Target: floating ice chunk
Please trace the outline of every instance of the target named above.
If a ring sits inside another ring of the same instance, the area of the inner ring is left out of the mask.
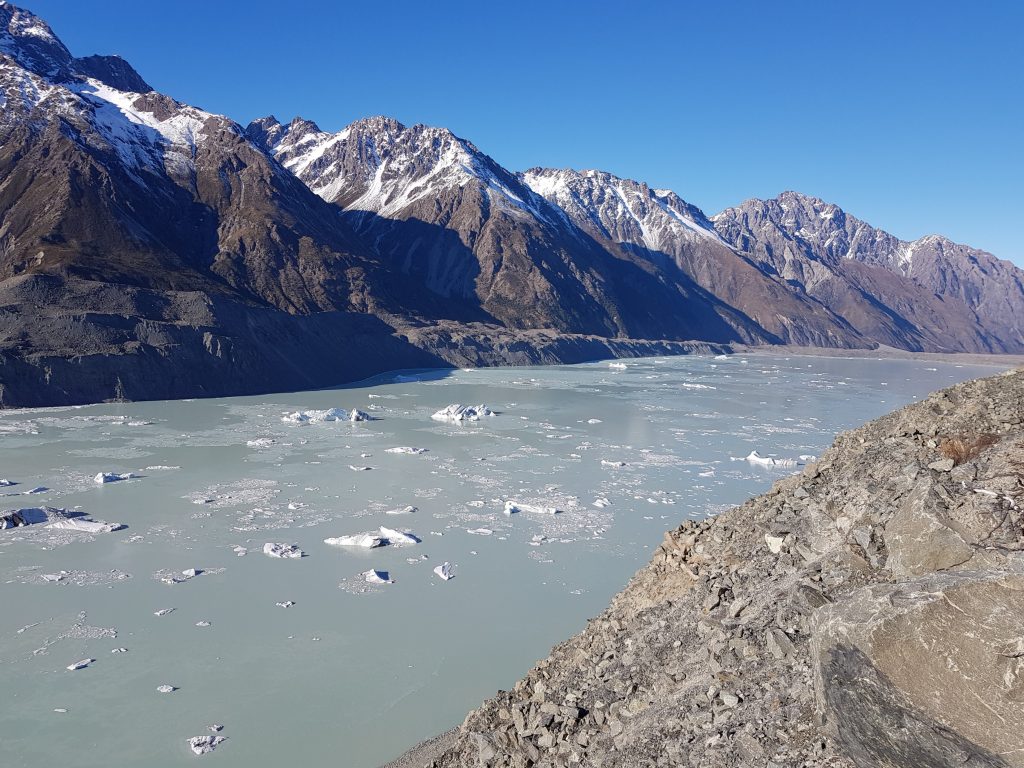
[[[610,362],[608,366],[610,369],[623,370],[628,368],[627,364],[619,362]]]
[[[370,415],[357,409],[349,411],[337,408],[332,408],[324,410],[311,410],[294,412],[282,417],[282,422],[299,424],[301,425],[315,423],[344,421],[353,422],[359,422],[373,420]]]
[[[196,621],[195,626],[203,628],[211,626],[211,622],[210,622],[206,620],[201,620],[197,622]]]
[[[248,551],[245,547],[238,545],[234,546],[232,551],[239,557],[242,557],[246,555]]]
[[[191,737],[187,740],[190,748],[193,753],[198,756],[204,755],[213,751],[228,738],[220,735],[206,735],[202,736]]]
[[[397,515],[412,514],[417,512],[418,508],[411,505],[407,505],[406,507],[389,510],[385,511],[385,514],[390,515]]]
[[[91,658],[86,658],[73,663],[68,665],[66,669],[70,671],[76,671],[87,667],[96,661]]]
[[[6,479],[0,479],[0,487],[10,487],[18,484],[17,482]]]
[[[715,470],[711,469],[713,470],[708,470],[697,473],[699,477],[715,477]]]
[[[171,693],[177,690],[177,687],[167,684],[163,684],[156,688],[157,692],[162,693]]]
[[[169,614],[175,610],[175,608],[165,608],[154,612],[154,616],[161,617]]]
[[[721,355],[717,355],[712,359],[719,360],[727,360],[729,359],[729,355],[725,354],[719,354]]]
[[[493,531],[494,530],[482,527],[481,528],[471,529],[467,529],[467,533],[475,535],[489,536],[493,534]]]
[[[593,506],[600,508],[604,508],[610,505],[610,501],[604,497],[597,497],[593,503]]]
[[[421,539],[409,531],[404,531],[381,526],[379,530],[381,535],[392,545],[399,546],[415,545],[421,543]]]
[[[362,573],[364,579],[367,583],[376,584],[392,584],[394,580],[391,580],[387,571],[383,571],[372,569]]]
[[[208,730],[215,733],[219,732],[223,730],[224,726],[220,724],[212,724],[208,726]]]
[[[25,495],[31,495],[44,493],[49,491],[49,488],[45,486],[37,486],[23,492],[21,492]]]
[[[72,517],[74,518],[58,519],[48,524],[45,528],[52,529],[77,531],[91,534],[100,533],[107,533],[123,529],[127,527],[123,524],[102,522],[80,517]]]
[[[428,449],[416,447],[404,446],[400,446],[386,449],[385,453],[398,454],[419,455],[427,452]]]
[[[614,467],[618,468],[626,466],[626,462],[615,460],[606,460],[602,459],[601,462],[601,466]]]
[[[789,468],[797,466],[799,462],[794,459],[781,459],[762,456],[755,450],[745,457],[739,458],[732,457],[732,460],[745,460],[750,463],[760,466]]]
[[[276,441],[271,438],[259,438],[247,441],[246,445],[250,447],[260,448],[272,446]]]
[[[96,484],[103,484],[117,482],[136,478],[139,476],[130,472],[122,474],[117,473],[99,472],[93,479]]]
[[[558,514],[562,511],[554,507],[550,507],[538,505],[533,505],[520,502],[506,501],[504,508],[504,514],[509,515],[519,513],[551,514],[550,515]]]
[[[280,543],[265,543],[263,549],[263,553],[269,557],[286,559],[301,558],[305,554],[297,545]]]
[[[447,407],[436,412],[432,415],[432,419],[440,421],[462,422],[463,421],[477,421],[484,417],[495,415],[493,411],[484,405],[468,406],[464,406],[460,404],[450,404]]]
[[[382,546],[388,543],[387,538],[370,533],[357,534],[324,539],[324,543],[333,546],[345,546],[365,548],[374,548]]]
[[[297,604],[291,600],[285,600],[287,601],[276,602],[275,605],[282,608],[289,608]]]
[[[111,650],[112,655],[113,654],[120,654],[128,652],[128,649],[123,647],[118,647],[120,648],[115,648]]]
[[[442,564],[434,568],[433,571],[437,576],[446,581],[454,578],[454,575],[452,567],[450,563],[446,561]]]
[[[0,530],[37,524],[44,524],[46,528],[77,531],[88,533],[103,533],[124,529],[124,525],[92,520],[83,513],[78,511],[48,507],[19,509],[0,513]]]
[[[367,466],[363,466],[349,465],[349,469],[353,471],[367,471],[372,470],[372,467]]]
[[[596,418],[592,418],[587,420],[588,425],[589,424],[598,424],[603,423],[602,420]]]

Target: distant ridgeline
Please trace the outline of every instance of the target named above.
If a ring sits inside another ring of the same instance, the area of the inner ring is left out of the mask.
[[[0,390],[0,405],[40,405],[101,400],[234,394],[329,385],[398,367],[571,361],[591,357],[688,351],[674,342],[780,344],[869,349],[880,344],[916,351],[1024,353],[1024,272],[984,252],[934,236],[905,243],[820,200],[789,192],[769,201],[753,200],[709,218],[673,193],[601,172],[539,169],[513,173],[444,128],[402,125],[383,116],[361,120],[333,135],[298,117],[286,125],[269,116],[245,126],[155,92],[127,62],[114,56],[74,57],[41,19],[0,1]]]

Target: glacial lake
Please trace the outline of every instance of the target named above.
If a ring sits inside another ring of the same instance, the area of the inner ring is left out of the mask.
[[[127,528],[96,534],[31,525],[0,531],[0,765],[9,768],[215,765],[234,768],[276,765],[374,768],[424,738],[447,729],[498,688],[508,688],[555,644],[581,629],[649,558],[665,530],[738,504],[797,468],[733,460],[756,452],[784,460],[820,454],[838,433],[960,380],[996,373],[997,368],[924,362],[757,356],[661,358],[567,366],[389,374],[356,387],[272,396],[0,412],[0,476],[18,484],[0,488],[0,511],[46,506],[74,510]],[[421,544],[363,549],[327,545],[323,539],[380,530],[380,526],[412,531]],[[335,408],[365,410],[376,421],[299,424],[281,421],[289,412]],[[440,423],[430,416],[450,403],[485,404],[498,413],[473,424]],[[193,756],[186,739],[211,734],[212,723],[226,739],[211,755]],[[262,552],[265,543],[297,544],[306,557],[276,560]],[[138,478],[99,484],[95,474],[136,473]],[[363,573],[385,571],[393,584],[369,584]],[[432,569],[449,561],[455,577],[445,582]],[[426,449],[420,453],[387,452],[396,446]],[[506,516],[508,500],[528,508]],[[96,660],[81,670],[66,669],[84,659]],[[529,505],[559,509],[557,515],[529,509]]]

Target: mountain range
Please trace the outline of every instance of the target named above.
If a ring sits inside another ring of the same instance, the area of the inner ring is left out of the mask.
[[[398,368],[578,361],[603,357],[724,350],[729,344],[873,348],[880,344],[913,351],[1024,353],[1024,272],[1006,261],[938,236],[904,242],[821,200],[789,191],[772,200],[751,200],[710,217],[672,192],[602,172],[546,169],[512,172],[449,130],[370,117],[333,134],[304,119],[261,118],[245,126],[154,91],[125,60],[111,56],[74,57],[41,18],[0,0],[0,405],[9,407],[260,392],[327,386]]]

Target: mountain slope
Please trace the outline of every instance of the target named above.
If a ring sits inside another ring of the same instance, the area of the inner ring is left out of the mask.
[[[488,317],[512,328],[551,327],[564,331],[653,338],[770,341],[768,333],[684,275],[666,275],[650,262],[627,253],[613,254],[576,227],[563,212],[465,140],[447,130],[420,125],[408,127],[388,118],[378,117],[359,121],[334,134],[321,131],[315,124],[298,118],[285,126],[272,117],[254,121],[247,130],[248,137],[260,143],[318,195],[344,209],[345,218],[373,249],[401,272],[419,277],[433,293],[473,303]]]
[[[1011,352],[1024,351],[1021,320],[1024,316],[1024,272],[986,253],[934,236],[906,243],[851,216],[832,204],[791,191],[771,200],[751,200],[712,217],[717,232],[730,244],[808,293],[828,303],[867,336],[877,338],[889,328],[914,326],[925,348],[937,350]],[[865,310],[872,306],[884,308],[884,314]]]
[[[801,294],[739,254],[720,237],[704,214],[669,190],[653,190],[644,183],[620,178],[604,172],[543,169],[538,168],[522,173],[522,179],[531,189],[562,210],[570,220],[609,251],[622,253],[652,265],[663,274],[687,279],[736,309],[765,329],[777,342],[816,346],[868,346],[872,339],[862,338],[842,317]]]

